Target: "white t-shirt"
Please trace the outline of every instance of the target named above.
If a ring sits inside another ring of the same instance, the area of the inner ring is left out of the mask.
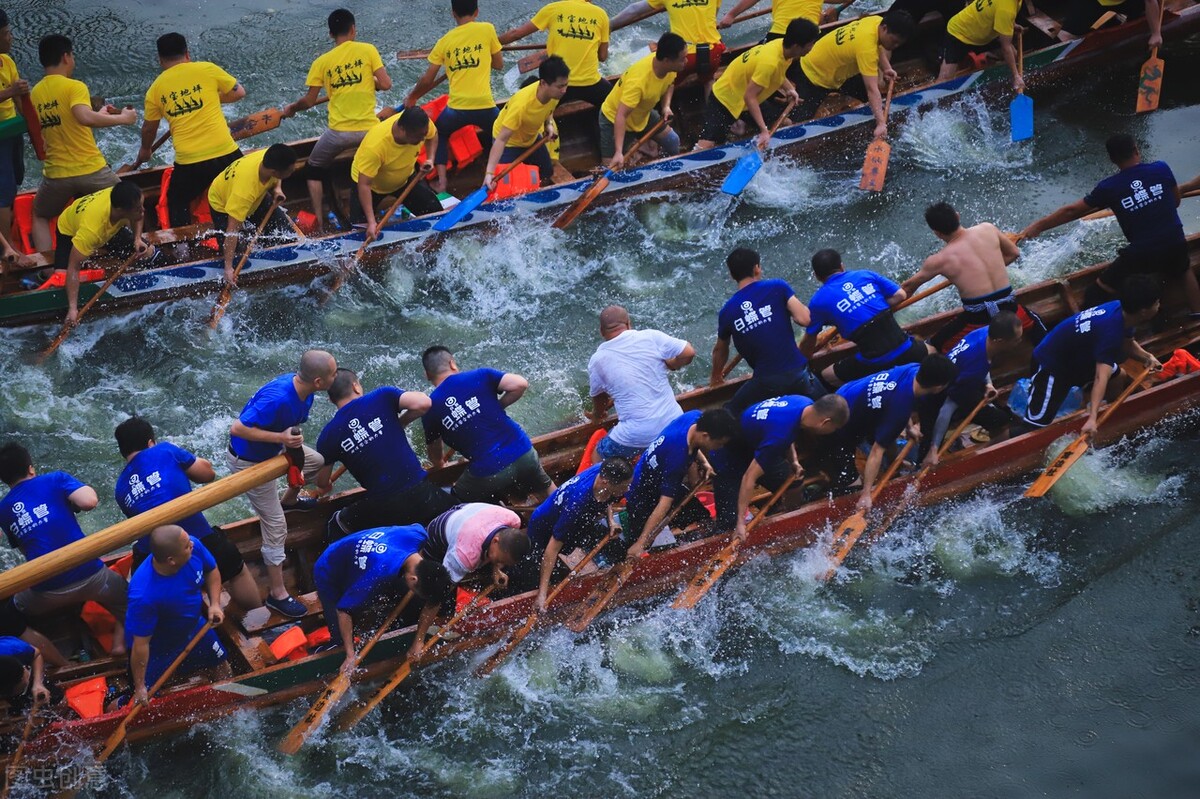
[[[681,354],[688,345],[686,341],[655,330],[626,330],[615,338],[602,343],[589,361],[588,368],[591,396],[607,393],[613,401],[620,421],[610,432],[613,442],[624,446],[642,448],[649,445],[668,424],[683,413],[668,380],[669,370],[664,362]]]

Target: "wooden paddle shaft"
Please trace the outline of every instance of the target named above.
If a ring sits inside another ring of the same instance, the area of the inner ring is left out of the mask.
[[[64,323],[59,333],[47,348],[41,352],[38,359],[39,363],[43,361],[57,350],[93,306],[107,291],[111,286],[140,256],[135,252],[111,273],[99,289],[86,303],[80,310],[75,323]]]
[[[233,271],[233,280],[236,281],[253,250],[254,246],[279,205],[278,199],[274,199],[260,223]],[[214,330],[225,312],[226,307],[231,299],[235,288],[233,283],[226,282],[219,295],[218,300],[211,311],[208,326]]]
[[[25,747],[31,734],[38,714],[42,706],[42,702],[39,698],[35,697],[31,707],[17,748],[10,759],[5,769],[4,789],[0,792],[0,799],[6,799],[18,774],[18,768],[22,760]]]
[[[0,573],[0,600],[56,575],[132,543],[159,526],[172,523],[236,497],[257,486],[279,478],[287,472],[289,461],[285,455],[281,454],[268,460],[211,483],[199,487],[183,496],[93,534],[40,557]]]
[[[550,135],[544,134],[525,150],[513,161],[506,165],[504,169],[494,176],[494,180],[497,184],[530,156],[539,148],[551,139]]]
[[[422,178],[423,173],[419,165],[414,164],[414,172],[404,188],[384,213],[377,221],[377,228],[382,227],[394,214]],[[375,236],[367,236],[355,256],[355,262],[360,261],[369,244],[375,240]]]
[[[908,307],[951,286],[952,282],[948,280],[937,285],[918,292],[912,296],[899,303],[891,309],[893,313]],[[828,347],[838,335],[837,329],[833,328],[820,334],[815,345],[815,350],[820,351]]]

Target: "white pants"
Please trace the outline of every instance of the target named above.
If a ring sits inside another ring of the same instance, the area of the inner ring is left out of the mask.
[[[278,566],[284,562],[287,525],[279,494],[277,481],[270,481],[247,491],[246,495],[254,512],[258,515],[260,522],[262,559],[267,565]],[[319,453],[307,446],[303,446],[304,458],[303,474],[306,482],[312,482],[316,474],[324,465],[323,457]],[[255,465],[255,462],[244,460],[226,452],[231,472],[235,473]]]

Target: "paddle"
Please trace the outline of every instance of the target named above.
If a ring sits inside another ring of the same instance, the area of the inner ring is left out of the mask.
[[[831,545],[833,549],[832,564],[823,576],[822,580],[828,580],[842,563],[866,528],[866,518],[865,511],[859,510],[841,524],[835,532]],[[872,489],[870,494],[872,501],[878,498],[898,470],[904,459],[916,442],[915,438],[910,438],[884,474]]]
[[[232,138],[237,142],[278,128],[284,118],[282,110],[278,108],[269,108],[230,122],[229,127]],[[327,95],[316,98],[313,106],[328,102],[329,99]]]
[[[42,706],[42,701],[35,697],[29,712],[22,736],[16,749],[5,768],[5,780],[3,789],[0,793],[0,799],[6,799],[14,782],[19,774],[19,768],[26,744],[32,732],[38,714]]]
[[[418,60],[428,58],[431,52],[430,50],[408,50],[397,52],[396,56],[397,60],[403,61],[408,60]],[[501,51],[507,52],[537,50],[545,48],[545,44],[509,44],[501,47]]]
[[[279,204],[279,200],[274,200],[260,223],[242,255],[234,270],[232,282],[226,281],[210,314],[207,324],[210,329],[215,329],[223,316],[234,291],[236,282],[256,243]]]
[[[952,285],[951,281],[947,280],[937,285],[920,291],[896,305],[892,310],[893,314],[943,290]],[[834,345],[839,334],[835,327],[821,333],[815,345],[814,351],[818,352]]]
[[[763,161],[760,148],[755,146],[753,150],[739,159],[722,184],[721,191],[726,194],[733,196],[739,195],[762,167]],[[797,101],[792,99],[785,107],[780,115],[769,129],[768,139],[773,136],[784,120],[788,118]]]
[[[59,333],[49,346],[38,355],[37,360],[39,364],[55,352],[78,325],[90,309],[107,291],[111,286],[140,256],[136,252],[114,270],[108,277],[101,287],[85,304],[80,310],[74,323],[64,322]]]
[[[583,632],[591,622],[600,614],[620,588],[629,578],[637,564],[637,558],[626,558],[622,563],[612,569],[607,577],[581,604],[565,623],[566,628],[578,633]],[[676,516],[707,483],[700,482],[677,504],[661,525],[660,530],[669,526]]]
[[[1010,116],[1011,142],[1018,142],[1032,138],[1034,134],[1033,117],[1034,104],[1032,99],[1022,89],[1010,103]],[[1017,31],[1018,63],[1018,73],[1023,79],[1023,31]]]
[[[103,764],[110,757],[126,738],[129,723],[147,706],[130,702],[129,709],[96,758],[96,765]],[[148,699],[152,699],[170,678],[194,648],[212,628],[212,624],[210,620],[202,626],[172,663],[167,668],[147,693]],[[77,787],[73,785],[57,795],[61,797],[74,797],[81,786]]]
[[[353,727],[365,717],[411,674],[413,663],[407,656],[403,662],[386,682],[364,703],[357,703],[349,708],[337,719],[333,728],[333,732],[343,732]],[[475,609],[497,586],[493,583],[477,595],[432,636],[426,644],[426,652],[440,641],[452,628]]]
[[[1045,495],[1049,490],[1089,448],[1093,437],[1090,433],[1080,435],[1056,457],[1024,494],[1025,497],[1040,497]],[[1119,396],[1108,407],[1098,420],[1097,427],[1102,426],[1105,422],[1135,389],[1140,386],[1151,369],[1148,365],[1136,376]]]
[[[608,168],[604,173],[597,177],[591,186],[587,189],[552,223],[552,227],[559,229],[564,229],[574,222],[607,187],[616,172]],[[642,146],[665,126],[667,121],[664,117],[643,134],[627,154],[627,158],[632,156],[639,151]]]
[[[534,629],[540,617],[540,612],[536,606],[523,624],[510,637],[506,643],[484,661],[475,671],[476,676],[485,677],[501,665],[504,661]],[[547,596],[545,604],[547,610],[555,598],[582,569],[593,560],[604,547],[619,535],[619,528],[610,528],[609,532],[579,561]]]
[[[138,170],[144,162],[140,160],[136,160],[132,163],[123,165],[117,170],[117,174],[122,175]],[[154,141],[150,151],[152,155],[161,147],[171,135],[170,128]]]
[[[1158,58],[1158,45],[1152,48],[1150,57],[1143,64],[1140,71],[1138,88],[1136,100],[1136,113],[1150,112],[1157,109],[1159,105],[1163,75],[1164,63],[1162,59]],[[1166,5],[1165,0],[1160,0],[1159,26],[1160,31]]]
[[[453,208],[433,226],[434,231],[445,232],[453,228],[486,201],[490,193],[486,185],[477,189]],[[513,161],[506,166],[494,179],[497,184],[513,170],[530,156],[550,139],[550,135],[543,135]]]
[[[25,119],[27,131],[37,159],[43,162],[46,158],[45,142],[42,133],[40,118],[37,114],[30,93],[22,94],[17,99],[21,109],[21,114]]]
[[[884,185],[890,154],[890,144],[883,138],[877,138],[868,147],[864,161],[859,189],[877,192],[882,192]],[[885,122],[888,118],[894,87],[894,79],[889,84],[884,110]]]
[[[709,591],[736,560],[738,551],[744,539],[732,536],[730,542],[711,560],[698,571],[685,588],[672,602],[672,609],[692,609]],[[797,474],[791,473],[746,526],[747,536],[766,515],[770,509],[786,492],[797,478]]]
[[[351,678],[339,669],[338,673],[328,684],[323,692],[312,704],[302,720],[295,725],[281,741],[277,748],[280,752],[290,755],[295,754],[323,721],[335,704],[351,688]],[[359,651],[357,655],[357,662],[362,663],[378,641],[387,631],[400,615],[415,594],[410,589],[389,614]],[[326,624],[337,624],[337,618],[332,620],[326,619]]]
[[[1092,213],[1082,217],[1082,221],[1091,221],[1111,217],[1115,215],[1112,209],[1104,209]],[[1200,196],[1200,188],[1196,188],[1182,193],[1180,198],[1192,198]]]

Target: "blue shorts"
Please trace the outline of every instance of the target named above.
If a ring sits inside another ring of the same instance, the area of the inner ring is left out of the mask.
[[[614,441],[610,435],[607,435],[597,443],[595,451],[602,459],[612,457],[622,457],[631,461],[637,458],[644,452],[644,448],[639,448],[622,445]]]

